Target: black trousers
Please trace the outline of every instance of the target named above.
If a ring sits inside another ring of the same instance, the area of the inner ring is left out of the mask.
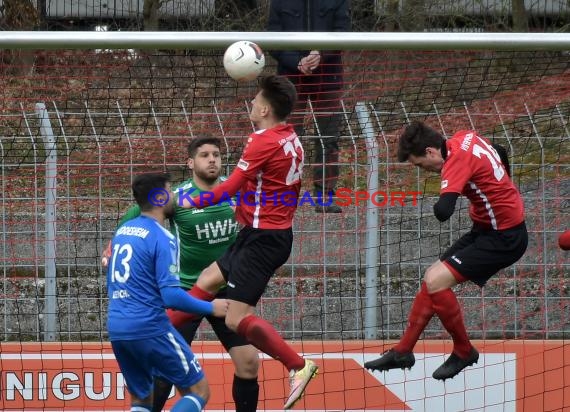
[[[298,91],[298,101],[296,110],[291,117],[296,133],[301,137],[305,137],[305,129],[304,124],[305,112],[309,113],[310,124],[314,125],[316,138],[311,139],[312,153],[311,157],[313,184],[315,192],[320,191],[327,193],[336,190],[339,174],[339,141],[341,125],[343,120],[340,102],[341,96],[341,90],[330,90],[326,91],[318,90],[316,85],[297,85]],[[308,139],[303,139],[304,144]],[[309,98],[311,107],[308,103]]]

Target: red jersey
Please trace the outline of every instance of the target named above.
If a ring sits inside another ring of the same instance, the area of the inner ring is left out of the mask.
[[[459,131],[446,141],[447,155],[441,173],[442,178],[440,193],[459,193],[467,197],[470,201],[470,216],[474,223],[497,230],[504,230],[516,226],[524,221],[524,206],[520,195],[506,171],[497,152],[487,140],[477,135],[475,131]]]
[[[291,227],[294,214],[297,208],[298,200],[301,184],[302,170],[304,163],[304,152],[301,142],[291,125],[280,125],[273,128],[258,131],[250,135],[237,166],[227,180],[214,188],[212,192],[213,196],[208,199],[191,198],[198,207],[204,207],[232,197],[239,191],[239,195],[236,201],[236,220],[241,224],[256,228],[267,229],[287,229]]]

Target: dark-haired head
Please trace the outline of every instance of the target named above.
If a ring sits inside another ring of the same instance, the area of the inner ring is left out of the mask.
[[[275,117],[281,121],[285,121],[292,111],[297,101],[297,93],[294,85],[287,77],[278,75],[272,75],[260,78],[259,83],[259,88],[263,96],[271,106]]]
[[[216,183],[221,172],[221,162],[220,139],[207,135],[193,139],[188,146],[188,151],[189,157],[187,163],[188,168],[192,171],[194,182],[199,187],[205,190],[210,186]]]
[[[197,153],[199,148],[204,145],[209,144],[214,146],[220,149],[221,145],[221,142],[219,138],[207,134],[196,138],[192,139],[188,145],[188,158],[194,158]]]
[[[146,174],[137,175],[132,184],[133,197],[134,197],[142,212],[149,211],[164,201],[163,205],[169,202],[170,193],[169,186],[170,178],[169,174],[163,173],[144,173]]]
[[[399,139],[397,157],[400,162],[404,162],[408,160],[411,154],[412,155],[419,157],[426,155],[426,149],[429,147],[439,149],[443,146],[445,139],[440,133],[421,122],[417,121],[412,121],[405,129]]]

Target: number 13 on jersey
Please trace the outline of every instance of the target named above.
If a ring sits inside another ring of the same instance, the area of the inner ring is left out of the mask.
[[[116,244],[114,245],[111,265],[109,269],[111,274],[111,282],[118,282],[123,283],[127,281],[130,275],[130,266],[129,262],[133,255],[133,250],[131,245],[127,243],[122,245]]]

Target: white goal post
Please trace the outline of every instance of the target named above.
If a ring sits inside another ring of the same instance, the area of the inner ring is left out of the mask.
[[[237,41],[246,39],[256,43],[266,49],[288,49],[313,47],[323,49],[350,50],[452,50],[456,49],[521,51],[526,50],[570,50],[570,33],[440,33],[422,32],[408,33],[398,32],[384,33],[324,32],[319,33],[295,32],[281,33],[259,32],[98,32],[83,31],[73,32],[62,31],[54,32],[30,31],[4,31],[0,36],[0,49],[46,49],[63,48],[70,49],[93,48],[126,49],[132,48],[145,49],[159,48],[178,49],[189,49],[224,48]]]

